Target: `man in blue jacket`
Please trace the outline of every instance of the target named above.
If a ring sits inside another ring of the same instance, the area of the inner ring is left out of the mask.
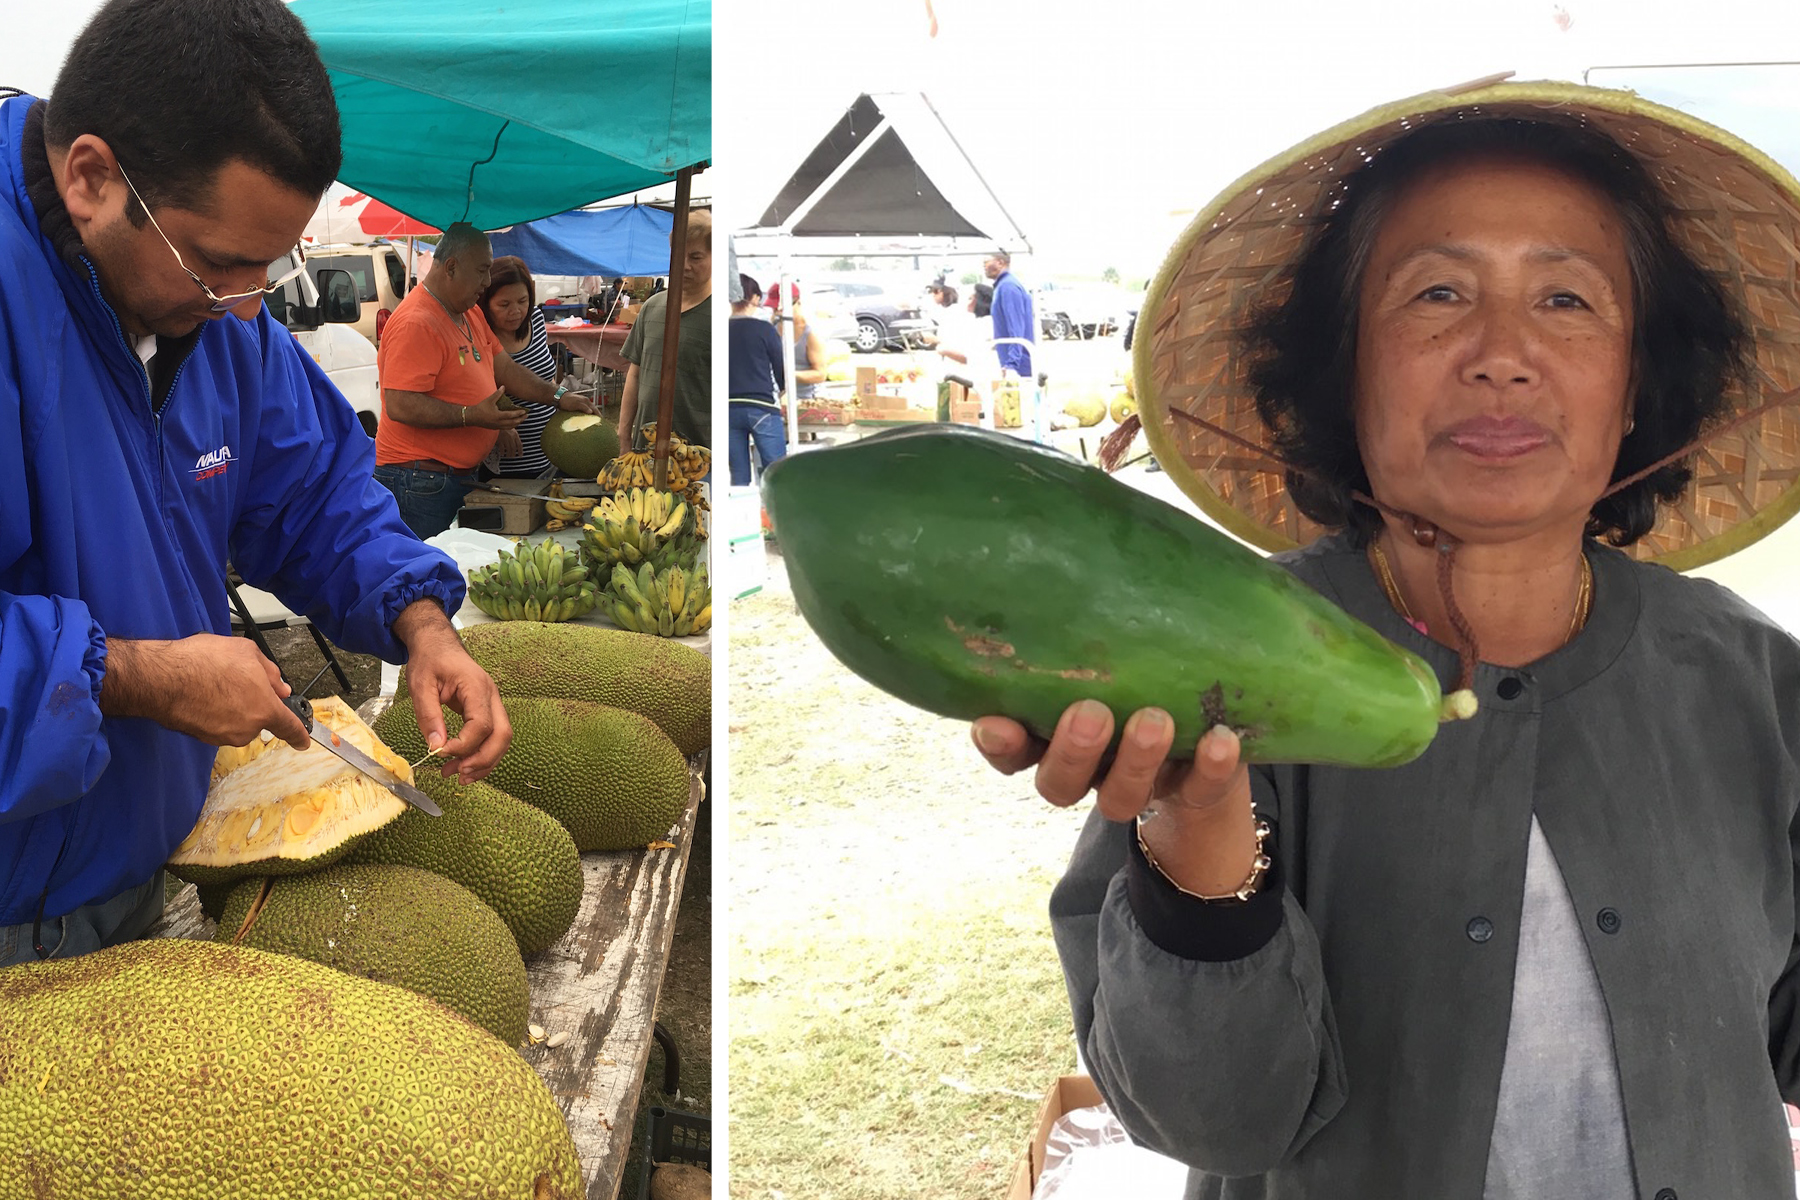
[[[1020,339],[1035,344],[1036,333],[1032,302],[1029,293],[1010,271],[1010,254],[1001,248],[984,259],[984,273],[993,283],[992,315],[996,354],[1003,370],[1009,370],[1016,376],[1028,379],[1032,377],[1032,347],[1015,343],[1009,344],[1000,339]]]
[[[373,480],[373,448],[347,403],[261,302],[269,264],[292,247],[340,164],[339,125],[329,79],[304,28],[279,0],[111,0],[74,43],[48,102],[19,94],[0,102],[0,670],[0,964],[83,953],[140,935],[162,908],[161,864],[192,827],[204,801],[215,746],[249,742],[264,728],[304,749],[307,733],[281,703],[289,688],[250,641],[229,636],[225,563],[309,618],[345,648],[405,662],[424,733],[470,779],[485,776],[512,736],[492,682],[465,654],[448,620],[465,595],[453,561],[419,542],[400,521],[391,494]],[[461,735],[445,744],[439,699],[469,718]]]

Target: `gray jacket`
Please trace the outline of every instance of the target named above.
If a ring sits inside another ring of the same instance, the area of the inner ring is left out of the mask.
[[[1506,1047],[1530,819],[1534,808],[1569,886],[1610,1014],[1637,1190],[1643,1200],[1789,1200],[1796,1178],[1780,1102],[1800,1097],[1800,979],[1796,979],[1796,802],[1800,797],[1800,644],[1727,590],[1589,544],[1596,585],[1591,620],[1569,645],[1525,669],[1478,668],[1478,717],[1445,727],[1420,759],[1389,771],[1280,766],[1251,771],[1258,810],[1273,823],[1276,869],[1262,893],[1244,906],[1204,905],[1178,893],[1145,864],[1129,828],[1091,816],[1050,906],[1081,1047],[1096,1082],[1136,1141],[1192,1165],[1187,1196],[1253,1200],[1480,1200]],[[1410,629],[1389,607],[1363,554],[1336,535],[1281,560],[1325,596],[1454,679],[1456,656]]]

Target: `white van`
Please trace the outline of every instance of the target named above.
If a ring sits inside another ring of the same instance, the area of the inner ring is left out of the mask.
[[[381,411],[377,378],[377,351],[372,341],[358,333],[360,306],[353,273],[337,268],[329,258],[314,272],[310,254],[307,259],[308,270],[265,298],[272,315],[280,319],[351,404],[365,430],[373,438]],[[292,253],[270,265],[270,280],[278,278],[296,264]]]
[[[365,245],[308,247],[305,251],[308,273],[316,284],[319,270],[332,269],[348,272],[353,280],[361,310],[353,328],[373,344],[378,344],[381,329],[407,291],[406,259],[403,248],[386,243],[373,243]]]

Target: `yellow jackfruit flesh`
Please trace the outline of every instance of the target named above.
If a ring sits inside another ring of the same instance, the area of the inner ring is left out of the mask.
[[[579,851],[638,849],[665,836],[687,805],[689,790],[688,765],[678,749],[652,721],[634,712],[578,701],[513,697],[504,701],[515,737],[485,782],[555,817],[567,829]],[[377,720],[377,732],[400,752],[425,753],[410,697],[402,697]],[[446,708],[442,712],[452,739],[461,731],[461,718]]]
[[[525,1040],[530,996],[523,963],[511,931],[487,905],[461,886],[428,871],[402,866],[377,864],[339,865],[313,873],[273,878],[266,900],[239,944],[307,959],[352,975],[404,987],[446,1005],[512,1046]],[[260,878],[241,881],[228,897],[214,938],[221,942],[234,942],[263,889]]]
[[[359,842],[339,864],[390,863],[428,870],[462,885],[496,912],[512,931],[521,954],[530,955],[548,948],[569,929],[577,914],[584,884],[578,853],[569,833],[552,816],[482,782],[461,785],[433,770],[423,770],[415,781],[443,809],[441,818],[413,810]]]
[[[214,777],[196,825],[168,860],[169,872],[196,884],[215,884],[245,877],[303,872],[327,865],[346,853],[356,840],[398,817],[407,806],[404,801],[318,744],[301,753],[282,740],[270,738],[247,746],[224,748],[215,759]],[[345,703],[335,697],[314,702],[316,723],[364,752],[408,782],[413,778],[409,765],[384,745]]]
[[[405,990],[349,976],[296,958],[200,941],[152,938],[87,955],[0,969],[0,1196],[80,1197],[84,1200],[207,1200],[276,1196],[362,1200],[575,1200],[583,1194],[580,1166],[564,1117],[545,1085],[515,1050],[445,1009]]]

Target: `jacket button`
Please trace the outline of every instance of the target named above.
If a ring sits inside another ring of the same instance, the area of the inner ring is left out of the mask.
[[[1617,911],[1609,907],[1600,909],[1596,918],[1597,925],[1602,932],[1609,934],[1617,934],[1622,924],[1622,920]]]
[[[1517,698],[1524,691],[1524,686],[1521,680],[1516,677],[1509,676],[1502,679],[1498,684],[1496,690],[1500,699],[1509,701]]]
[[[1484,917],[1478,916],[1469,920],[1466,927],[1466,934],[1471,941],[1478,943],[1484,943],[1493,937],[1494,929],[1492,922]]]
[[[1653,1200],[1679,1200],[1675,1190],[1670,1188],[1664,1188],[1657,1191]]]

